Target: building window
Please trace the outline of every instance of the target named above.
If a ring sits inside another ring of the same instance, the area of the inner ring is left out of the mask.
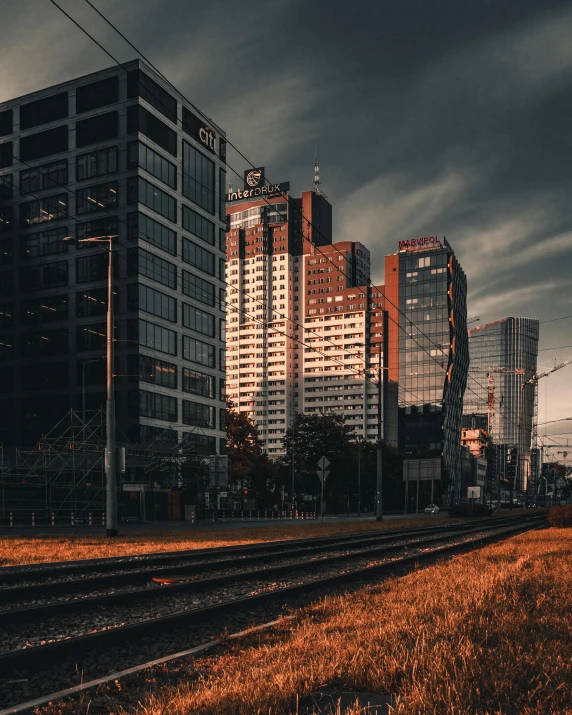
[[[63,261],[54,263],[41,267],[33,268],[21,271],[21,287],[23,292],[28,292],[45,288],[67,286],[68,282],[68,266],[67,261]],[[3,278],[0,276],[0,294],[2,294],[2,286]],[[6,285],[11,285],[11,281],[6,280]]]
[[[67,320],[68,316],[68,300],[66,295],[61,296],[47,296],[26,301],[21,303],[21,319],[23,324],[30,325],[40,324],[62,320]],[[3,308],[0,307],[0,314]]]
[[[118,89],[118,76],[117,75],[76,88],[76,113],[79,114],[104,106],[117,103],[119,98]]]
[[[177,422],[177,400],[175,397],[144,391],[139,391],[139,415],[145,417],[172,422]]]
[[[175,265],[141,248],[134,248],[128,250],[128,271],[130,275],[143,275],[172,289],[176,289],[177,285],[177,271]]]
[[[183,400],[183,415],[182,420],[184,424],[205,428],[214,429],[215,427],[215,407],[199,403]]]
[[[116,236],[118,233],[118,218],[115,216],[96,219],[89,221],[76,224],[76,234],[78,239],[106,236]],[[93,248],[93,244],[83,244],[79,243],[78,248]]]
[[[183,303],[183,326],[197,332],[213,337],[215,336],[215,317],[209,313],[187,304]]]
[[[0,337],[0,361],[7,361],[13,359],[13,336],[5,335]]]
[[[4,272],[0,274],[0,297],[4,297],[12,295],[13,289],[13,272]],[[24,276],[22,279],[22,285],[24,280]]]
[[[177,333],[173,331],[143,320],[129,323],[129,340],[138,340],[139,344],[146,347],[172,355],[177,355],[176,345],[177,341]],[[136,333],[138,329],[138,337]]]
[[[226,221],[226,171],[221,168],[219,170],[219,217],[222,221]],[[221,250],[224,250],[224,244],[222,244]]]
[[[11,327],[13,323],[13,304],[2,304],[0,307],[0,327],[3,328]]]
[[[184,261],[213,276],[215,275],[215,255],[189,239],[183,238],[182,243],[182,257]]]
[[[103,114],[101,114],[76,122],[76,146],[80,147],[115,138],[119,135],[118,114],[117,110]]]
[[[12,198],[13,194],[13,174],[7,174],[0,177],[0,202],[8,201]]]
[[[147,102],[173,122],[177,123],[177,100],[168,92],[146,74],[137,68],[127,73],[127,98],[139,97]]]
[[[34,101],[20,106],[20,130],[26,130],[47,123],[59,120],[68,116],[68,96],[67,91]]]
[[[13,227],[13,206],[8,206],[6,207],[0,207],[0,233],[7,233],[12,231]]]
[[[215,246],[215,228],[213,223],[185,205],[183,205],[183,213],[182,218],[183,228],[211,245]]]
[[[87,325],[77,326],[76,331],[77,350],[80,352],[94,350],[105,350],[107,340],[106,323],[102,322],[100,323],[93,323]]]
[[[152,288],[142,284],[132,284],[128,288],[137,290],[138,285],[138,309],[164,319],[171,322],[177,322],[177,303],[176,299]]]
[[[40,332],[26,334],[22,335],[21,342],[22,356],[26,358],[32,357],[64,354],[68,352],[68,332],[67,328],[53,330],[44,330]]]
[[[216,359],[215,354],[215,347],[211,345],[187,336],[183,336],[183,356],[185,359],[198,364],[214,368]]]
[[[140,238],[165,251],[176,257],[177,251],[176,243],[177,237],[176,233],[162,224],[141,213],[133,212],[127,215],[128,237],[132,239]]]
[[[139,355],[139,371],[140,379],[145,382],[173,389],[177,389],[177,366],[173,364],[148,356]],[[137,356],[129,356],[135,358]]]
[[[65,226],[60,228],[38,232],[22,237],[21,254],[23,259],[27,259],[67,252],[68,248],[68,244],[63,239],[69,235]]]
[[[118,168],[118,150],[115,145],[114,147],[108,147],[90,152],[77,156],[76,161],[76,180],[79,181],[90,178],[96,177],[110,173],[116,172]]]
[[[212,455],[216,454],[216,437],[212,437],[207,435],[192,433],[182,433],[185,441],[192,451],[202,455]],[[223,438],[222,443],[226,442]]]
[[[141,142],[137,141],[128,144],[127,166],[130,168],[140,167],[170,187],[176,190],[177,183],[176,166],[151,149]]]
[[[107,254],[104,252],[82,257],[76,259],[76,279],[77,283],[81,283],[104,280],[107,278],[107,275],[109,259]]]
[[[107,288],[98,288],[81,291],[76,293],[76,314],[77,318],[101,315],[107,314]]]
[[[134,105],[127,108],[127,129],[128,133],[140,132],[173,156],[177,157],[177,134],[162,121],[143,107],[139,105]]]
[[[128,202],[133,203],[138,201],[152,210],[170,220],[176,223],[176,200],[165,192],[159,189],[149,182],[139,177],[130,177],[128,180]]]
[[[67,193],[61,193],[36,200],[20,204],[20,223],[22,227],[32,225],[62,218],[67,217]]]
[[[99,211],[102,209],[113,208],[118,205],[118,183],[113,181],[79,189],[76,194],[77,198],[76,203],[76,214],[82,214]]]
[[[67,184],[68,178],[68,163],[66,159],[45,164],[35,168],[20,171],[20,194],[26,194]]]
[[[13,111],[11,108],[0,113],[0,136],[5,136],[13,132]]]
[[[214,398],[214,377],[190,368],[184,367],[183,370],[183,391],[204,397],[210,398]]]
[[[182,193],[196,204],[210,213],[215,214],[214,170],[215,166],[213,162],[188,143],[183,140],[183,184]]]
[[[182,275],[182,290],[184,294],[196,300],[211,306],[215,306],[215,286],[203,279],[195,275],[183,270]]]

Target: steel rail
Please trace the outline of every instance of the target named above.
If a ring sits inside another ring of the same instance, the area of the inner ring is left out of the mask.
[[[177,574],[191,575],[195,573],[204,573],[229,566],[254,564],[265,560],[270,556],[293,555],[298,551],[300,556],[304,556],[338,547],[349,547],[366,542],[389,543],[403,539],[435,533],[457,533],[468,528],[477,528],[481,525],[491,525],[490,519],[473,523],[469,522],[456,523],[452,525],[437,525],[423,529],[418,528],[388,532],[384,531],[372,531],[346,538],[342,535],[336,538],[328,537],[322,540],[310,539],[295,541],[280,542],[282,549],[253,548],[237,561],[235,551],[226,559],[200,561],[167,566],[163,569],[151,568],[128,569],[126,572],[101,574],[76,579],[43,583],[28,583],[0,589],[0,603],[29,600],[38,597],[55,596],[80,591],[87,591],[107,587],[133,583],[138,580],[144,581],[151,577],[158,577]],[[498,526],[511,523],[517,516],[509,519],[495,520],[494,524]],[[189,558],[193,558],[193,551],[184,553],[189,553]],[[220,556],[228,553],[219,551]],[[181,561],[180,557],[172,561]],[[67,576],[67,572],[58,575]],[[205,556],[213,556],[207,552]],[[2,618],[0,611],[0,623]]]
[[[365,557],[398,549],[415,548],[443,540],[444,536],[442,532],[418,539],[414,537],[406,540],[393,538],[389,542],[383,537],[376,546],[347,553],[338,554],[318,559],[308,559],[285,564],[274,564],[260,569],[244,570],[203,578],[187,580],[158,587],[131,589],[115,593],[108,593],[79,599],[63,600],[21,608],[0,611],[0,625],[8,625],[80,611],[90,610],[99,606],[112,606],[142,600],[155,600],[174,593],[193,593],[245,580],[266,578],[299,570],[305,570],[355,558]],[[227,559],[223,562],[208,562],[210,567],[241,566],[245,563]],[[322,545],[315,550],[305,551],[299,554],[303,558],[334,547]],[[462,536],[482,530],[482,527],[471,527],[455,532],[454,536]],[[266,554],[254,557],[250,563],[269,558]],[[284,552],[279,555],[288,558],[295,556],[297,552]],[[200,564],[191,571],[203,569],[206,564]],[[352,546],[359,546],[361,542],[357,544],[353,541]],[[57,585],[65,586],[65,582]],[[44,591],[35,587],[37,591]],[[365,543],[370,543],[369,538]],[[277,558],[277,554],[272,555]]]
[[[16,669],[35,667],[44,663],[51,663],[69,655],[78,658],[81,654],[101,648],[107,648],[118,642],[130,642],[196,623],[202,623],[211,618],[239,610],[252,608],[275,599],[289,598],[318,589],[394,571],[422,561],[468,549],[528,530],[541,528],[546,524],[537,517],[532,517],[502,528],[483,528],[476,530],[475,537],[469,540],[444,545],[377,564],[270,591],[255,595],[225,601],[207,606],[111,628],[38,646],[0,653],[0,671],[6,672]],[[444,534],[440,540],[455,538],[454,534]],[[479,531],[489,532],[481,536],[477,535]]]
[[[62,575],[96,570],[102,572],[119,568],[126,569],[131,568],[136,569],[142,566],[174,562],[182,558],[191,557],[199,559],[203,558],[207,559],[218,554],[238,555],[261,551],[270,552],[284,548],[289,548],[318,543],[331,543],[343,539],[349,541],[380,534],[396,535],[414,530],[410,527],[401,529],[373,530],[364,532],[312,537],[301,539],[286,539],[264,543],[255,543],[237,546],[228,546],[200,549],[177,550],[125,556],[31,564],[0,567],[0,584],[14,583],[20,580]],[[490,517],[477,520],[452,522],[450,525],[440,524],[429,527],[419,527],[419,531],[427,529],[444,529],[453,530],[464,527],[466,523],[478,524],[490,522]],[[519,517],[496,517],[495,522],[499,519],[517,518]]]

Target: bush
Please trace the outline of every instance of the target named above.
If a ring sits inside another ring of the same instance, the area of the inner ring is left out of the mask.
[[[549,508],[547,516],[550,525],[556,527],[568,527],[572,526],[572,505],[564,505],[562,506],[554,506]]]
[[[470,516],[478,517],[487,516],[492,513],[490,507],[484,504],[476,504],[472,505],[468,504],[458,504],[449,508],[449,517],[472,517]]]

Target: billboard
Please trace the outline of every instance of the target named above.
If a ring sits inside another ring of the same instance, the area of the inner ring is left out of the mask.
[[[441,457],[434,458],[414,459],[405,459],[403,463],[403,481],[407,482],[414,481],[435,481],[441,479]]]

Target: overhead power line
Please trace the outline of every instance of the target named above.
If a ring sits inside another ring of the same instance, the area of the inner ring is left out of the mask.
[[[137,49],[135,45],[128,40],[104,15],[87,0],[86,1],[90,7],[112,27],[163,79],[166,82],[191,106],[205,119],[210,122],[212,120],[208,117],[187,98]],[[49,1],[56,7],[85,34],[117,64],[125,69],[124,65],[118,60],[100,43],[86,30],[62,8],[54,0]],[[370,279],[369,283],[374,289],[378,291],[378,296],[383,298],[398,311],[412,327],[416,327],[420,335],[424,337],[432,344],[444,354],[442,348],[437,344],[427,335],[396,306]],[[404,328],[394,319],[388,316],[410,339],[428,355],[446,372],[447,368],[412,336],[408,334]],[[253,168],[254,164],[229,140],[226,142]],[[323,253],[319,246],[313,245],[314,249],[326,258],[331,264],[335,265],[330,257]],[[485,391],[487,389],[473,376],[469,374],[468,378]],[[318,229],[307,219],[305,219],[308,226],[312,228],[321,236],[323,236],[322,232]],[[229,169],[240,178],[240,174],[227,163]],[[303,213],[296,206],[295,208],[302,218],[305,218]],[[480,399],[480,395],[470,388],[468,389]],[[520,429],[520,425],[511,420],[512,425]],[[518,419],[518,417],[509,407],[509,411]],[[336,246],[336,251],[341,255],[343,255],[341,251]],[[269,205],[271,204],[265,196],[264,201]],[[287,320],[292,321],[284,317]]]

